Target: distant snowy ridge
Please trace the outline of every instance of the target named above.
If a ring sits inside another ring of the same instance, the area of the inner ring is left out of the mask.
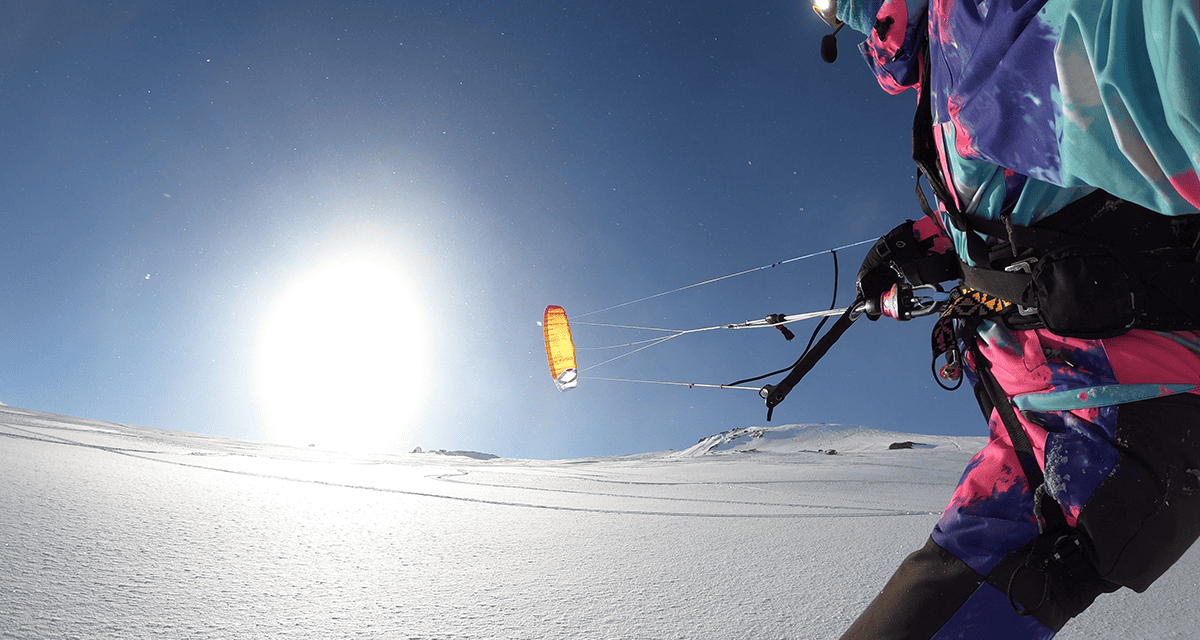
[[[691,447],[676,454],[681,457],[687,457],[755,452],[778,453],[855,453],[903,448],[932,448],[946,446],[961,449],[967,439],[977,449],[982,447],[987,438],[973,438],[908,434],[846,425],[810,424],[773,427],[754,427],[731,430],[704,438]]]
[[[410,453],[415,454],[436,454],[448,456],[454,456],[463,457],[481,460],[487,460],[500,458],[500,456],[494,454],[471,451],[458,450],[450,451],[443,449],[426,451],[418,446]]]

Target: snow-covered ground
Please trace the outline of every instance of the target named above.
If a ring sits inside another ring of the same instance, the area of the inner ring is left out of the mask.
[[[923,543],[968,459],[985,441],[981,438],[921,436],[825,425],[743,430],[714,436],[680,451],[611,458],[550,461],[491,459],[469,452],[355,455],[261,444],[90,421],[0,406],[0,638],[320,638],[493,639],[634,638],[836,638],[873,596],[903,557]],[[1146,594],[1110,594],[1065,630],[1059,638],[1195,638],[1200,624],[1200,558],[1194,549]],[[888,445],[907,440],[913,448],[891,450]]]

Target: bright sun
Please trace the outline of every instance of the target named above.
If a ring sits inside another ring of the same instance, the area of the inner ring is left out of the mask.
[[[272,441],[339,449],[386,449],[402,440],[407,424],[420,407],[428,365],[427,345],[420,314],[398,269],[381,261],[362,260],[327,265],[304,276],[278,300],[265,325],[258,346],[255,377],[257,395],[265,412]]]

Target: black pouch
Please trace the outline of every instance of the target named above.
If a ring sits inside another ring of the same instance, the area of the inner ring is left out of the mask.
[[[1037,303],[1038,315],[1047,329],[1059,335],[1085,339],[1108,338],[1124,334],[1132,328],[1137,318],[1135,306],[1135,282],[1119,257],[1105,246],[1089,244],[1065,246],[1051,251],[1032,264],[1032,284]]]

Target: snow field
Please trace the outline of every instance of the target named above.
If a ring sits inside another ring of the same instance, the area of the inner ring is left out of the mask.
[[[284,447],[88,421],[4,407],[0,415],[0,638],[409,638],[413,639],[708,638],[836,638],[875,594],[903,557],[923,543],[967,461],[984,439],[906,435],[851,427],[801,426],[731,431],[680,451],[595,459],[548,461],[474,458],[439,454],[358,455]],[[1197,554],[1192,552],[1145,595],[1107,595],[1059,638],[1191,638],[1199,621]],[[890,442],[916,441],[914,449],[888,450]]]

